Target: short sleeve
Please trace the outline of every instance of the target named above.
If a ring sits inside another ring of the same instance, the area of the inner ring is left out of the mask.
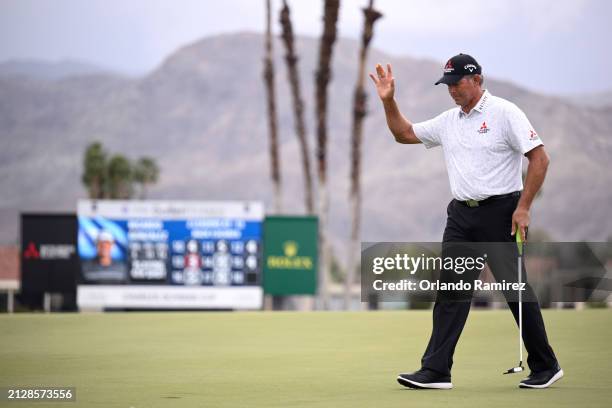
[[[539,136],[532,126],[524,112],[514,104],[508,106],[507,115],[507,137],[509,143],[514,150],[524,154],[530,151],[536,147],[543,144]]]
[[[445,130],[447,116],[448,112],[445,112],[429,120],[413,124],[413,131],[416,136],[424,145],[427,149],[442,145],[442,137]]]

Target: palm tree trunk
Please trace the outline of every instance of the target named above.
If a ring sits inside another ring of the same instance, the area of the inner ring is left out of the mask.
[[[266,0],[266,27],[265,48],[264,69],[263,76],[265,81],[266,87],[270,144],[271,179],[272,178],[274,193],[274,207],[277,214],[282,213],[282,204],[281,181],[278,148],[277,119],[274,77],[273,54],[273,48],[271,30],[271,7],[270,0]]]
[[[328,290],[328,280],[331,261],[329,254],[329,245],[327,241],[327,217],[329,202],[327,191],[326,164],[327,130],[326,126],[327,106],[327,87],[331,77],[331,60],[334,43],[336,39],[336,29],[340,0],[324,0],[324,27],[322,36],[320,41],[318,70],[315,75],[316,88],[315,92],[317,131],[317,149],[319,192],[319,231],[320,237],[319,241],[320,247],[319,290],[323,309],[327,309],[329,305]]]
[[[354,93],[354,99],[351,152],[351,185],[349,198],[351,210],[351,219],[352,225],[345,282],[344,305],[345,309],[350,309],[351,287],[354,282],[355,270],[359,268],[360,252],[361,193],[360,182],[361,160],[361,151],[363,128],[363,121],[366,115],[366,94],[364,89],[365,69],[368,48],[373,35],[373,24],[383,15],[373,8],[373,0],[369,0],[369,7],[363,9],[364,17],[364,23],[362,35],[362,40],[359,57],[359,66],[357,80]]]
[[[101,191],[102,189],[100,187],[101,183],[99,179],[99,177],[93,177],[90,187],[90,197],[94,199],[102,198],[101,195]]]
[[[143,181],[141,191],[141,197],[140,195],[141,200],[142,200],[146,199],[147,195],[148,187],[148,183]]]
[[[295,120],[295,130],[299,141],[302,158],[302,162],[304,181],[304,190],[305,206],[307,214],[312,214],[314,210],[313,199],[313,192],[310,159],[310,152],[306,135],[306,129],[303,115],[304,105],[301,93],[299,75],[297,64],[298,58],[295,54],[294,45],[294,37],[290,15],[290,10],[287,4],[286,0],[283,0],[283,7],[280,14],[280,22],[283,30],[282,37],[285,45],[286,53],[285,59],[287,64],[288,77],[292,95]]]

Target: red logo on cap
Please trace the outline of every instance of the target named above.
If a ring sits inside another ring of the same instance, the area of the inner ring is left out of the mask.
[[[40,257],[39,251],[36,248],[35,244],[33,242],[29,242],[28,247],[24,250],[23,255],[24,259],[39,259]]]
[[[483,134],[487,133],[489,130],[489,129],[486,124],[486,122],[483,122],[479,130],[478,129],[478,133]]]
[[[444,73],[449,73],[454,71],[454,68],[450,59],[446,64],[444,68]]]

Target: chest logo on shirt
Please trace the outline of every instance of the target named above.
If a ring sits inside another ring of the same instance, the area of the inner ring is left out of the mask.
[[[482,134],[486,134],[490,129],[487,127],[486,122],[483,122],[479,130],[478,129],[478,133]]]

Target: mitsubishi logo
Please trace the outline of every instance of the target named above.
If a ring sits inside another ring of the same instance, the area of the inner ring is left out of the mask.
[[[40,258],[40,254],[35,245],[33,242],[30,242],[27,247],[23,252],[23,257],[26,259],[38,259]]]

